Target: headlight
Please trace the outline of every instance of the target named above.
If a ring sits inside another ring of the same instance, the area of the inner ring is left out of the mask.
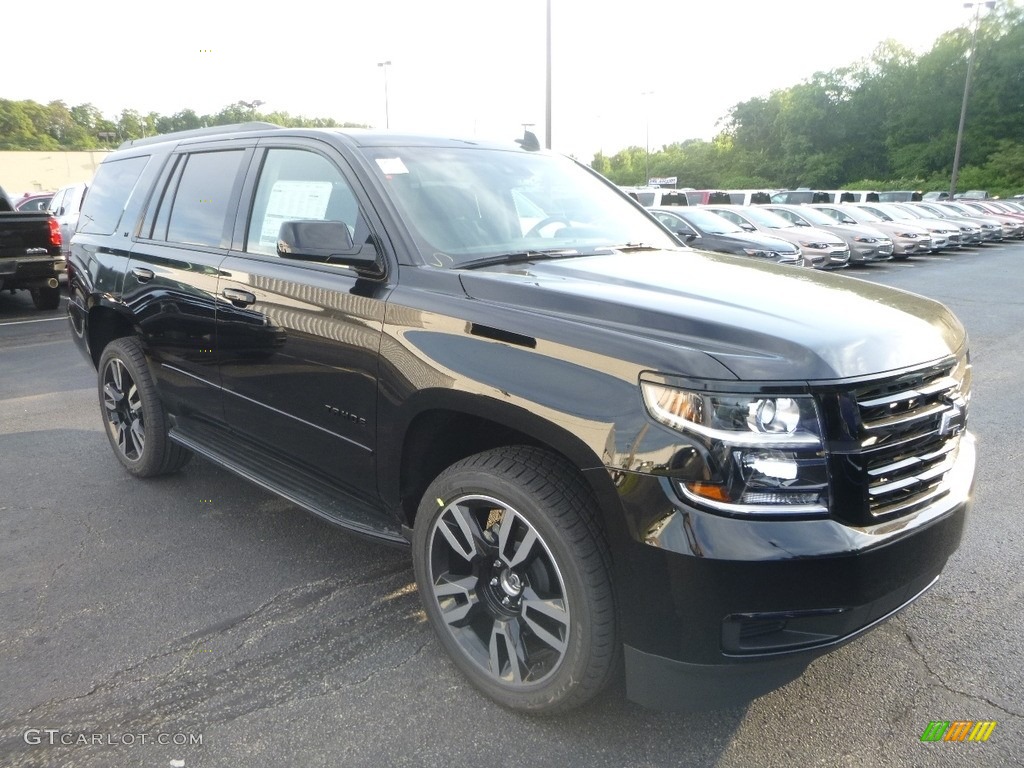
[[[801,241],[801,245],[806,248],[818,250],[824,250],[832,247],[831,244],[819,242],[805,242]]]
[[[778,258],[778,255],[773,252],[762,249],[752,248],[743,248],[744,253],[749,256],[761,258]]]
[[[896,232],[897,236],[910,239],[916,239],[919,235],[915,233],[906,233]]]
[[[875,238],[871,237],[859,236],[855,236],[854,239],[856,242],[867,243],[874,243],[879,241]]]
[[[669,473],[678,492],[688,501],[721,512],[733,514],[820,515],[828,511],[828,480],[818,412],[814,400],[806,396],[770,396],[695,392],[644,381],[641,386],[646,409],[655,420],[687,437],[687,443],[674,459]]]

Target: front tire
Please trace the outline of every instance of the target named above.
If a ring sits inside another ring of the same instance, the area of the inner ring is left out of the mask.
[[[98,393],[107,435],[116,457],[129,472],[138,477],[151,477],[176,472],[189,461],[192,453],[169,440],[167,419],[147,366],[141,344],[135,337],[124,337],[112,341],[104,350],[98,366]]]
[[[449,467],[427,488],[414,525],[413,552],[416,580],[429,620],[454,663],[478,689],[505,707],[530,712],[557,712],[577,707],[596,696],[612,678],[619,653],[617,622],[610,576],[610,552],[594,516],[593,498],[576,470],[561,458],[536,448],[505,447],[474,455]]]

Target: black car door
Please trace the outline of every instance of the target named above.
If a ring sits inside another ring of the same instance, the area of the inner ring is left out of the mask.
[[[299,220],[340,221],[347,225],[356,248],[376,249],[365,202],[342,158],[320,142],[294,139],[261,139],[246,182],[232,249],[221,269],[218,333],[222,343],[221,373],[226,417],[230,426],[281,461],[369,503],[370,512],[351,513],[362,519],[354,521],[378,529],[383,521],[371,519],[378,504],[375,467],[378,355],[389,283],[386,279],[369,279],[329,260],[300,260],[278,256],[277,243],[281,222]]]
[[[253,152],[252,146],[232,145],[226,149],[223,142],[206,146],[193,145],[172,155],[164,168],[131,251],[122,295],[139,325],[161,395],[170,411],[183,418],[222,422],[216,317],[219,268],[226,255],[247,160]]]

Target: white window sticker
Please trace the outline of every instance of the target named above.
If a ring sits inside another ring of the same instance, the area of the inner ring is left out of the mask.
[[[278,180],[272,187],[260,235],[260,245],[276,248],[281,223],[285,221],[304,220],[324,220],[333,188],[332,182],[323,181],[298,181]]]
[[[409,172],[402,159],[397,158],[378,158],[376,161],[381,171],[386,175],[408,174]]]

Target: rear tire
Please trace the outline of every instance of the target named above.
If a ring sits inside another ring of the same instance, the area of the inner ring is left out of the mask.
[[[37,310],[52,310],[58,308],[61,296],[59,286],[54,288],[46,287],[34,288],[30,290],[33,303]]]
[[[503,447],[474,455],[449,467],[428,488],[418,510],[413,537],[414,569],[419,590],[429,620],[453,662],[475,687],[503,706],[527,712],[557,712],[574,708],[594,698],[607,684],[617,669],[619,643],[608,547],[595,518],[593,498],[578,472],[561,457],[533,447]]]
[[[107,435],[116,457],[129,472],[138,477],[152,477],[176,472],[191,459],[191,452],[169,440],[167,418],[151,377],[140,342],[131,336],[113,340],[103,351],[98,368],[98,395]]]

